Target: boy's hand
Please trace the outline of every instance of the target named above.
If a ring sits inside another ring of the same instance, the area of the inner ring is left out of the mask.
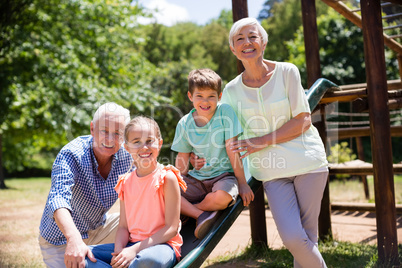
[[[243,201],[243,205],[246,206],[248,206],[254,199],[254,194],[253,192],[247,183],[241,183],[243,184],[239,184],[239,194],[241,197]]]
[[[193,167],[197,170],[199,170],[204,166],[206,162],[205,158],[200,158],[196,155],[193,153],[191,153],[190,156],[190,162]]]

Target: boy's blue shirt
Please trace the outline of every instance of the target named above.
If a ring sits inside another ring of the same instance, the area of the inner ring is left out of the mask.
[[[203,180],[216,177],[225,172],[234,172],[226,151],[225,141],[241,134],[243,130],[237,117],[235,112],[231,106],[227,104],[218,103],[216,110],[212,118],[205,126],[201,127],[196,126],[194,119],[192,115],[196,110],[194,109],[189,113],[181,118],[177,125],[174,140],[171,149],[176,152],[189,153],[193,152],[198,156],[206,159],[206,164],[199,170],[190,170],[188,174],[199,180]]]

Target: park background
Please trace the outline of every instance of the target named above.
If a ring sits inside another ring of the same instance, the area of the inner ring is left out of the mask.
[[[188,72],[196,68],[211,68],[221,76],[225,84],[237,75],[236,60],[228,46],[228,34],[233,21],[231,9],[221,10],[219,16],[201,25],[193,22],[181,22],[168,26],[158,23],[155,17],[158,12],[146,9],[136,1],[111,0],[105,1],[41,0],[14,0],[0,3],[0,183],[1,188],[7,188],[7,181],[17,177],[49,177],[53,161],[60,148],[77,136],[89,134],[89,123],[96,108],[104,102],[113,101],[127,107],[133,115],[142,114],[154,117],[160,125],[165,144],[161,156],[162,163],[174,163],[175,154],[169,149],[178,120],[192,108],[186,96]],[[362,32],[359,28],[320,1],[317,1],[317,18],[322,76],[339,85],[362,83],[366,81]],[[307,82],[300,0],[267,0],[261,8],[258,18],[270,37],[264,57],[271,60],[292,62],[299,67],[305,89]],[[387,80],[400,79],[396,54],[385,48]],[[392,142],[394,163],[402,161],[402,139],[393,137]],[[344,160],[351,160],[356,150],[353,139],[347,139],[345,147],[339,147],[346,155]],[[363,138],[365,160],[371,162],[370,139]],[[402,112],[391,114],[391,125],[402,125]],[[328,121],[348,121],[349,117],[328,115]],[[336,109],[341,112],[351,112],[349,104],[338,104]],[[399,19],[385,21],[384,25],[401,24]],[[359,1],[347,1],[350,6],[359,6]],[[400,30],[394,29],[388,34],[400,34]],[[328,154],[333,154],[330,149],[334,144],[328,146]],[[338,157],[333,161],[344,161]],[[149,18],[145,25],[144,18]]]

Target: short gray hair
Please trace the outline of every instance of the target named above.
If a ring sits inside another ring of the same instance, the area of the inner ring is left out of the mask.
[[[124,122],[126,126],[130,120],[130,114],[129,110],[113,102],[107,102],[109,103],[102,104],[96,111],[93,117],[93,123],[97,122],[103,115],[107,114],[111,114],[120,116],[124,117]]]
[[[262,37],[263,43],[266,44],[268,43],[268,35],[266,31],[257,20],[258,19],[248,17],[239,20],[234,23],[231,28],[229,35],[229,43],[231,47],[234,47],[234,39],[233,41],[234,36],[238,34],[241,30],[243,27],[247,26],[256,25],[258,30]]]

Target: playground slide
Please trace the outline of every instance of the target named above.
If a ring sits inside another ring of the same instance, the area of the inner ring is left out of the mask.
[[[240,214],[244,208],[241,198],[239,196],[236,203],[232,206],[224,210],[207,235],[201,240],[196,239],[194,235],[195,224],[195,220],[189,220],[182,229],[181,232],[184,242],[182,249],[182,260],[175,266],[176,268],[191,267],[200,267],[201,265],[229,229]],[[337,85],[326,79],[321,78],[316,81],[306,93],[310,106],[312,112],[323,96],[328,91],[340,90]],[[252,177],[247,181],[254,193],[261,185],[261,182],[257,181]]]

